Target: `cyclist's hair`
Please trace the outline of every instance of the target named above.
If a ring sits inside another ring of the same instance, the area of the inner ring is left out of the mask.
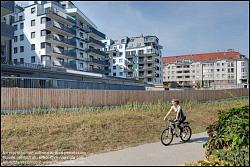
[[[172,99],[172,101],[176,102],[177,106],[180,102],[179,99]]]

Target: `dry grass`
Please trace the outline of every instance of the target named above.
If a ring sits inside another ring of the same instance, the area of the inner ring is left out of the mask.
[[[156,104],[127,104],[119,107],[109,108],[108,107],[95,109],[91,108],[87,108],[79,109],[74,112],[60,112],[38,113],[22,115],[1,115],[1,158],[3,152],[20,151],[24,152],[39,151],[60,151],[85,152],[87,156],[92,153],[103,152],[111,150],[115,150],[131,146],[135,146],[144,143],[159,141],[161,132],[166,126],[163,118],[170,107],[170,103],[160,103]],[[217,112],[220,110],[225,110],[233,107],[237,108],[248,104],[248,99],[233,100],[217,102],[202,103],[190,102],[186,102],[182,105],[187,114],[187,121],[191,122],[191,127],[194,133],[203,132],[208,125],[217,120]],[[15,161],[14,165],[23,164]],[[41,161],[35,163],[43,162]]]

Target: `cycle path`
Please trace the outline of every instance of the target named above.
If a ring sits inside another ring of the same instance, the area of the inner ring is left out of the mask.
[[[111,166],[116,165],[114,166],[119,166],[123,165],[132,166],[136,165],[139,166],[143,165],[144,166],[163,165],[167,166],[193,162],[199,160],[205,159],[205,151],[203,145],[208,139],[207,133],[203,133],[193,134],[189,142],[185,143],[181,142],[180,138],[174,138],[173,142],[169,146],[165,146],[161,144],[161,142],[152,143],[144,144],[139,146],[127,148],[122,150],[108,152],[106,153],[96,154],[83,158],[79,158],[74,160],[66,161],[57,164],[53,164],[53,166],[59,166],[63,165],[70,166],[86,166],[84,165],[91,166],[107,166],[107,165]]]

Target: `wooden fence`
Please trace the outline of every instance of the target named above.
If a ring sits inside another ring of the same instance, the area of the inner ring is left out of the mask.
[[[130,102],[147,103],[155,103],[159,101],[168,101],[173,98],[177,98],[181,100],[212,100],[229,98],[236,97],[249,96],[249,89],[238,89],[216,90],[196,90],[174,91],[149,91],[119,90],[99,90],[67,89],[50,89],[28,88],[1,88],[1,109],[21,109],[44,108],[57,108],[61,107],[66,108],[71,108],[87,106],[96,106],[115,105],[119,105]]]

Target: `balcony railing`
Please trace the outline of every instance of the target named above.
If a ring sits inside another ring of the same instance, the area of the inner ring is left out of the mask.
[[[91,48],[90,48],[86,50],[88,51],[86,52],[91,52],[95,53],[99,55],[105,56],[105,52],[101,51],[97,49]]]
[[[44,8],[46,9],[42,8],[38,9],[37,15],[39,16],[45,14],[55,14],[55,15],[60,17],[61,18],[66,20],[74,24],[76,22],[74,18],[71,17],[66,15],[66,14],[61,11],[59,11],[54,8],[48,7],[49,8]],[[52,0],[51,2],[53,2]]]
[[[49,35],[46,35],[46,39],[49,40],[55,40],[69,45],[76,46],[76,41],[73,37],[72,39],[62,38],[62,37],[51,34],[47,34]]]
[[[55,21],[47,21],[46,24],[47,29],[48,27],[52,26],[64,31],[75,35],[76,33],[76,31],[72,28],[67,27],[64,25]]]
[[[88,42],[96,44],[102,47],[105,47],[105,44],[103,43],[102,42],[90,37]]]
[[[106,38],[105,34],[104,34],[92,27],[89,27],[90,32],[95,34],[104,39]]]
[[[84,61],[91,62],[103,65],[108,66],[110,63],[109,62],[105,60],[101,60],[93,58],[88,58],[83,60],[86,60]]]
[[[89,68],[87,69],[86,70],[86,71],[91,72],[103,74],[106,74],[107,71],[103,69],[93,68]]]
[[[1,36],[6,36],[10,38],[13,38],[14,37],[14,33],[15,29],[13,26],[3,23],[1,23]]]
[[[46,54],[53,53],[54,53],[66,56],[73,57],[75,58],[76,56],[76,52],[72,51],[73,50],[67,51],[69,50],[63,50],[56,47],[46,47]]]

